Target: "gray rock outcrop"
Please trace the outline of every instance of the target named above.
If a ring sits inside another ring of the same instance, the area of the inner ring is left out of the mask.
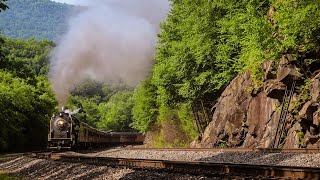
[[[276,75],[271,72],[273,63],[267,60],[262,66],[264,73],[265,86],[254,94],[252,93],[253,85],[253,81],[250,77],[250,72],[248,71],[236,77],[223,92],[217,102],[211,121],[205,130],[199,142],[192,142],[194,147],[245,147],[249,148],[253,147],[266,148],[270,148],[275,138],[279,121],[283,99],[286,89],[291,87],[293,80],[301,82],[302,75],[296,66],[291,55],[287,54],[280,59]],[[319,104],[320,94],[320,73],[310,80],[309,94],[300,94],[305,92],[299,91],[301,84],[298,84],[294,90],[291,102],[288,106],[288,113],[283,124],[286,135],[281,142],[280,147],[290,148],[307,147],[320,147],[320,141],[319,127],[320,123],[320,108]],[[308,98],[300,98],[304,95],[311,96]],[[302,99],[307,101],[301,103]]]

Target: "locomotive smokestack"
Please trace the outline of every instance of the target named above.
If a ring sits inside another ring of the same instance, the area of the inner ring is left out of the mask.
[[[80,13],[70,18],[68,30],[58,43],[52,54],[50,72],[50,78],[58,101],[60,106],[65,105],[69,92],[80,82],[86,78],[91,78],[98,81],[105,82],[116,82],[120,80],[127,82],[128,85],[134,86],[141,81],[151,69],[156,41],[156,35],[159,31],[159,23],[166,18],[169,7],[169,2],[165,0],[96,0]]]

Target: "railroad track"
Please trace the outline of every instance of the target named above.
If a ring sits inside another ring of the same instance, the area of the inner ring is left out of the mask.
[[[175,173],[185,173],[197,175],[205,175],[209,177],[220,177],[229,176],[238,177],[281,178],[306,179],[320,179],[320,168],[312,167],[294,167],[290,166],[258,165],[241,164],[227,163],[217,163],[201,161],[175,161],[161,160],[139,159],[116,158],[102,157],[97,157],[69,155],[65,155],[57,153],[40,153],[36,154],[33,154],[33,157],[50,159],[50,160],[66,162],[73,163],[81,163],[97,165],[104,166],[119,167],[126,167],[135,169],[157,171],[167,171]]]
[[[225,152],[256,152],[275,153],[282,153],[280,152],[287,153],[320,153],[320,148],[309,149],[303,148],[282,149],[266,148],[151,148],[131,147],[127,147],[124,149],[131,150],[143,150],[162,151],[203,151],[218,152],[216,151]]]

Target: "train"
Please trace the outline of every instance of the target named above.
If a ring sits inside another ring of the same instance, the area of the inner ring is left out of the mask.
[[[134,132],[123,132],[101,131],[96,129],[81,121],[75,116],[82,109],[73,110],[63,108],[59,113],[52,116],[49,124],[47,149],[66,149],[75,150],[79,148],[88,148],[101,147],[121,145],[132,145],[143,144],[144,139],[144,135],[140,133]]]

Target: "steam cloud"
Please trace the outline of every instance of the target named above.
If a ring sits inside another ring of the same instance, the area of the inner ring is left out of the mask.
[[[150,70],[152,65],[157,34],[159,31],[159,23],[165,19],[169,9],[169,2],[166,0],[90,0],[87,9],[76,15],[70,18],[68,30],[62,37],[57,46],[53,51],[51,58],[50,77],[51,82],[58,101],[60,105],[65,105],[69,93],[78,83],[87,78],[91,78],[98,81],[105,82],[111,82],[119,80],[125,81],[129,85],[133,86],[143,79]]]

